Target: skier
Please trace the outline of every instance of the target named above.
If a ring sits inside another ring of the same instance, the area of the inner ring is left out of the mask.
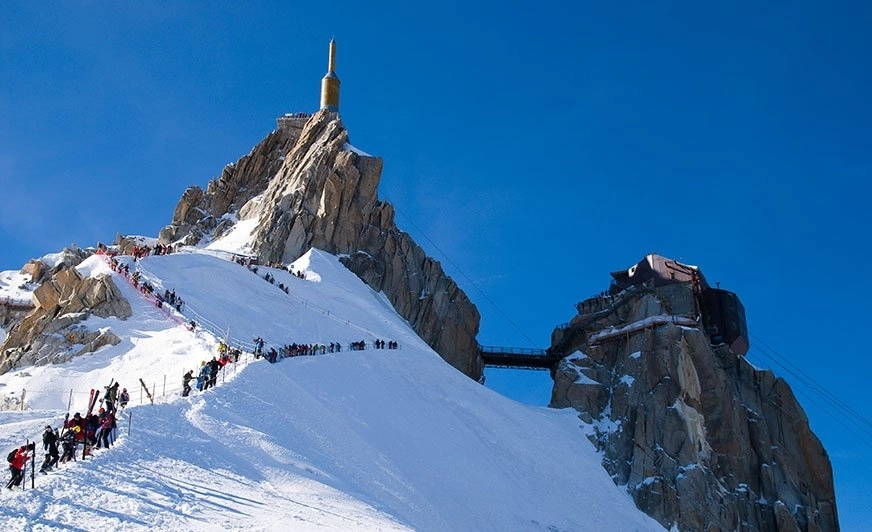
[[[6,487],[11,490],[14,487],[19,486],[24,476],[24,470],[27,460],[31,459],[27,452],[27,446],[22,445],[14,454],[10,453],[11,459],[8,458],[10,466],[11,478]]]
[[[183,375],[183,387],[182,396],[187,397],[191,391],[190,381],[193,380],[193,370],[190,370]]]
[[[125,408],[129,401],[129,395],[126,388],[123,388],[121,393],[119,397],[119,404],[122,410]]]
[[[206,365],[209,366],[209,387],[215,387],[217,383],[218,372],[222,366],[214,356],[213,359]]]
[[[97,448],[109,448],[111,441],[112,431],[115,426],[115,418],[113,412],[109,410],[100,409],[100,426],[98,430],[97,441]]]
[[[104,399],[106,407],[106,411],[107,410],[113,413],[116,409],[115,405],[118,393],[119,384],[120,383],[116,382],[110,386],[105,387]]]
[[[204,391],[208,389],[209,377],[209,365],[207,365],[205,361],[202,361],[200,369],[198,373],[198,391]]]
[[[75,460],[76,434],[79,429],[77,425],[67,429],[66,429],[61,436],[61,440],[63,451],[60,462],[67,462],[71,460]]]
[[[57,464],[59,460],[59,453],[57,445],[58,439],[58,434],[54,431],[50,425],[46,425],[43,435],[43,441],[44,449],[46,452],[44,461],[39,472],[45,473]]]

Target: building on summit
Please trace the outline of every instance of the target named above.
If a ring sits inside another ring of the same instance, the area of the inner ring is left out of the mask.
[[[322,79],[320,105],[320,110],[327,110],[333,112],[338,112],[339,104],[339,99],[340,81],[338,77],[335,73],[335,51],[336,49],[335,40],[331,39],[329,46],[328,72]]]

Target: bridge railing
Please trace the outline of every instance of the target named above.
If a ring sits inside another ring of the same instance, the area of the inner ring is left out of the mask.
[[[502,353],[518,355],[522,355],[539,356],[544,357],[548,355],[545,349],[531,348],[504,347],[498,346],[485,346],[479,345],[479,349],[481,353],[496,353],[494,354]]]

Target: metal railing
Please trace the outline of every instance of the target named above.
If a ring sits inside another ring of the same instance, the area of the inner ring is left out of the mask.
[[[485,346],[479,345],[479,351],[483,354],[500,354],[502,353],[516,355],[524,355],[546,357],[548,352],[545,349],[531,348],[503,347],[499,346]]]

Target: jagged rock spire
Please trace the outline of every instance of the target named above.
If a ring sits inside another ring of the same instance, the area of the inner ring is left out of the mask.
[[[257,219],[257,224],[251,235],[251,250],[264,261],[289,263],[313,247],[343,256],[343,263],[375,290],[385,293],[397,311],[431,347],[456,368],[477,380],[483,370],[476,340],[480,317],[478,311],[465,294],[445,273],[438,262],[426,256],[422,248],[395,225],[393,206],[377,198],[382,166],[382,159],[363,155],[348,144],[348,134],[338,114],[324,109],[308,119],[300,132],[279,128],[237,162],[227,166],[220,178],[212,181],[205,192],[198,187],[188,189],[180,201],[172,224],[160,232],[165,242],[182,240],[187,244],[194,244],[205,234],[219,235],[231,218],[223,215],[236,212],[241,220]]]

